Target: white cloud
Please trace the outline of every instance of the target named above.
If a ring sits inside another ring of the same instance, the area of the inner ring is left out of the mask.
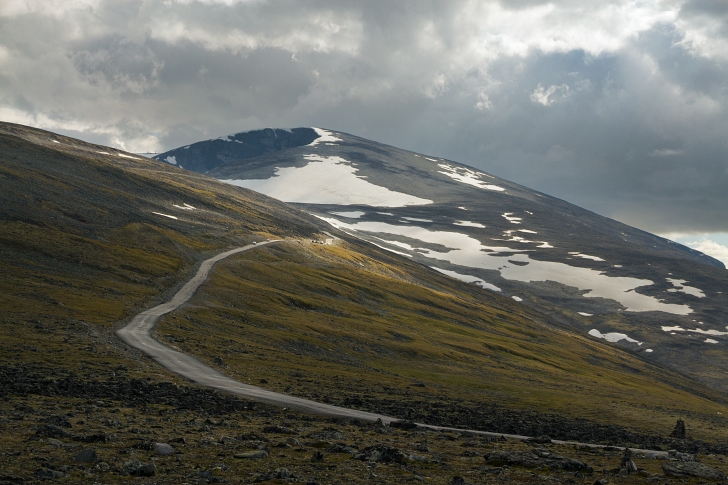
[[[702,238],[702,239],[685,243],[686,245],[703,253],[713,257],[721,261],[728,267],[728,246],[723,245],[708,239]]]
[[[566,97],[569,93],[570,89],[567,84],[556,85],[552,85],[545,89],[540,82],[537,87],[530,96],[531,101],[547,106],[551,105],[560,99]]]

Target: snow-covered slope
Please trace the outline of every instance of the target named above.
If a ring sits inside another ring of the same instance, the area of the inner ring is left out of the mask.
[[[631,348],[648,358],[670,365],[716,387],[727,388],[728,360],[714,350],[728,344],[728,273],[719,261],[686,247],[453,161],[410,152],[338,132],[314,128],[317,137],[307,144],[223,164],[207,173],[215,178],[296,204],[337,228],[451,276],[505,295],[557,318],[563,325],[584,335]]]

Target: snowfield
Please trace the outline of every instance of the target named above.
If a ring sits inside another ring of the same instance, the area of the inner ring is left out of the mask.
[[[446,163],[439,163],[438,165],[442,170],[437,171],[459,182],[484,189],[496,191],[505,191],[505,189],[499,186],[486,183],[480,179],[483,176],[492,178],[492,176],[462,167],[455,167]],[[428,159],[434,161],[436,160]]]
[[[286,202],[347,205],[368,205],[378,207],[399,207],[432,204],[432,200],[424,199],[376,185],[357,175],[358,169],[352,166],[349,161],[337,156],[324,157],[313,154],[303,156],[309,163],[303,167],[277,167],[274,176],[268,179],[229,179],[220,181],[253,190]]]
[[[390,242],[397,238],[385,235],[397,235],[426,243],[443,245],[447,250],[437,251],[423,247],[417,248],[410,245],[406,249],[431,260],[430,266],[438,266],[437,261],[445,261],[458,266],[498,271],[503,278],[523,282],[541,282],[552,281],[584,290],[584,297],[593,298],[607,298],[619,302],[626,310],[635,312],[660,311],[685,316],[693,311],[688,305],[666,303],[654,297],[632,291],[640,287],[652,285],[654,281],[629,277],[611,277],[600,271],[588,268],[576,267],[563,263],[531,259],[525,250],[500,246],[486,246],[478,240],[465,234],[447,231],[435,231],[412,225],[397,225],[380,222],[366,221],[355,223],[348,223],[332,218],[321,217],[333,226],[350,233],[363,232],[384,242]],[[501,253],[508,254],[506,259]],[[527,263],[522,266],[516,263]],[[510,263],[510,259],[517,264]]]

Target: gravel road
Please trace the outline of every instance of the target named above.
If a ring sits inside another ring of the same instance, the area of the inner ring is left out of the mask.
[[[353,418],[368,422],[373,422],[380,418],[383,423],[389,423],[398,419],[388,416],[330,405],[274,392],[258,387],[241,383],[221,373],[192,356],[173,349],[155,340],[151,335],[151,331],[161,316],[177,309],[191,298],[199,287],[208,279],[210,271],[216,263],[230,256],[266,245],[281,242],[280,240],[272,240],[233,249],[219,254],[202,262],[195,275],[168,301],[138,314],[126,325],[115,332],[119,337],[130,346],[140,350],[169,370],[197,384],[218,389],[258,401],[297,409],[301,411],[336,417]],[[469,431],[475,434],[525,440],[530,437],[524,436],[435,426],[417,423],[419,426],[435,430]],[[599,445],[552,440],[556,444],[577,444],[596,447],[603,447]],[[665,452],[634,449],[635,452],[665,454]]]

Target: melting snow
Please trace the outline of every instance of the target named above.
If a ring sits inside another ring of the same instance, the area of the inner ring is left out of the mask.
[[[157,212],[151,212],[154,214],[162,216],[173,219],[177,220],[178,218],[175,216],[161,213]]]
[[[166,162],[173,165],[177,165],[176,156],[167,156],[165,160]]]
[[[484,189],[496,191],[504,191],[505,189],[496,185],[487,184],[480,179],[480,177],[484,176],[493,178],[492,176],[479,172],[474,171],[463,167],[455,167],[446,163],[441,163],[437,165],[445,171],[437,171],[457,181]]]
[[[128,155],[126,155],[121,153],[117,153],[117,156],[124,158],[139,160],[140,158]]]
[[[501,292],[502,290],[498,287],[492,284],[486,282],[479,278],[470,275],[466,275],[462,274],[452,271],[439,268],[433,266],[432,269],[442,273],[459,280],[475,284],[485,289],[492,290],[492,291]]]
[[[506,247],[491,247],[483,245],[479,240],[462,233],[447,231],[435,231],[411,225],[398,225],[381,222],[365,221],[350,224],[331,218],[321,218],[334,226],[352,232],[363,231],[375,237],[385,234],[399,235],[432,244],[439,244],[446,247],[442,250],[421,248],[417,250],[418,255],[437,261],[447,261],[454,265],[491,270],[498,270],[503,278],[521,282],[544,281],[552,281],[588,291],[582,296],[607,298],[619,302],[629,311],[660,311],[682,315],[690,314],[693,310],[687,305],[665,303],[657,298],[632,291],[636,288],[654,284],[651,280],[628,277],[611,277],[604,273],[593,269],[570,266],[564,263],[531,259],[523,250]],[[530,263],[526,265],[508,264],[498,253],[508,253],[509,260]]]
[[[56,143],[60,143],[60,142],[56,140],[52,140],[52,142]]]
[[[430,161],[436,162],[439,160],[431,158],[427,157],[422,157]]]
[[[521,298],[517,296],[512,296],[511,298],[516,301],[518,302],[522,302],[523,301],[522,298]]]
[[[359,218],[367,213],[360,211],[353,211],[345,212],[347,211],[343,212],[331,212],[331,214],[349,218]]]
[[[469,210],[465,208],[466,207],[459,206],[458,209],[465,210]]]
[[[614,343],[623,340],[641,345],[643,343],[629,337],[625,334],[612,332],[603,334],[596,329],[592,329],[587,333],[590,335],[597,338],[604,339],[610,342]]]
[[[671,292],[680,292],[700,298],[704,298],[706,296],[702,290],[689,286],[685,286],[686,280],[683,280],[667,278],[665,279],[675,287],[666,291]]]
[[[537,234],[537,232],[535,231],[524,229],[518,229],[519,232],[535,234]]]
[[[109,155],[109,153],[104,151],[97,151],[97,153],[107,155]]]
[[[396,207],[431,204],[432,200],[424,199],[411,195],[393,191],[385,187],[373,184],[356,174],[357,170],[349,161],[337,156],[324,157],[312,154],[303,156],[310,162],[305,166],[276,168],[275,176],[268,179],[230,179],[221,181],[234,185],[251,189],[286,202],[347,205],[367,205],[383,207]]]
[[[394,216],[394,214],[393,213],[385,212],[375,212],[378,214],[390,216]]]
[[[728,332],[721,331],[712,329],[704,330],[699,328],[693,329],[684,329],[679,326],[662,326],[661,329],[666,332],[686,331],[689,332],[707,335],[722,336],[728,335]],[[728,326],[726,328],[728,331]]]
[[[457,221],[453,223],[455,225],[468,227],[485,228],[486,226],[480,223],[468,221]]]
[[[645,352],[650,353],[654,352],[653,351],[653,349],[645,349]]]
[[[705,343],[710,343],[715,344],[719,343],[719,342],[713,339],[707,338],[705,341]]]
[[[196,208],[186,203],[182,206],[174,204],[173,203],[173,207],[184,210],[196,210]]]
[[[314,146],[320,143],[335,144],[334,142],[344,141],[342,139],[337,137],[331,132],[327,130],[322,129],[313,127],[312,129],[320,136],[307,146]]]
[[[578,314],[583,316],[590,317],[594,315],[589,313],[583,312],[578,312]]]
[[[508,212],[510,213],[506,213],[502,214],[502,218],[503,217],[510,222],[514,224],[520,224],[522,219],[523,218],[511,216],[514,213]]]
[[[408,217],[401,217],[401,219],[417,222],[428,222],[430,223],[434,221],[427,219],[416,218]]]
[[[597,261],[605,261],[605,260],[599,257],[583,254],[579,252],[569,252],[569,254],[578,257],[585,259],[587,259]]]

